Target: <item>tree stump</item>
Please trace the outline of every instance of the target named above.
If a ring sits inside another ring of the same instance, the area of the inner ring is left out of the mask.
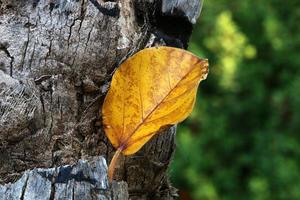
[[[200,13],[202,1],[196,0],[125,0],[121,1],[87,0],[0,0],[0,172],[0,184],[13,183],[0,187],[0,199],[28,199],[34,195],[34,190],[44,190],[39,195],[46,199],[127,199],[127,191],[131,199],[174,199],[176,192],[169,184],[166,172],[175,148],[174,140],[176,128],[172,127],[154,138],[135,155],[122,158],[120,164],[116,170],[116,180],[125,182],[116,183],[111,187],[103,187],[84,180],[85,176],[74,178],[75,174],[68,174],[68,183],[59,184],[60,177],[59,170],[67,168],[75,170],[85,164],[79,159],[90,160],[101,154],[106,160],[111,161],[114,150],[103,132],[101,120],[101,106],[115,69],[128,57],[141,49],[152,46],[163,45],[186,48],[192,27]],[[82,191],[91,189],[102,190],[97,193],[89,192],[81,198]],[[95,160],[85,166],[87,171],[92,169],[96,162]],[[60,191],[69,197],[63,198],[55,197]],[[99,179],[94,173],[96,184],[107,179]],[[116,194],[121,191],[122,196],[115,197],[106,194]],[[98,157],[98,163],[105,165],[103,159]],[[69,198],[71,188],[74,195]],[[106,166],[99,175],[103,176]],[[12,192],[17,198],[11,198]]]

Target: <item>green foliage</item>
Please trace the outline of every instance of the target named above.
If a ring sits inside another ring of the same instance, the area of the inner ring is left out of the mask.
[[[218,0],[214,1],[205,1],[201,17],[196,26],[190,44],[190,50],[202,57],[207,57],[210,62],[210,73],[207,80],[202,83],[196,106],[190,118],[178,127],[177,150],[170,174],[175,185],[182,190],[187,191],[194,200],[296,200],[300,199],[300,54],[300,1],[296,0],[281,1],[277,0],[235,0],[231,1]]]

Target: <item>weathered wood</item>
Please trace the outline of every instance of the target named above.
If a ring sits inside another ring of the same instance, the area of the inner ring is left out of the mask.
[[[10,183],[0,187],[0,200],[50,200],[48,199],[59,200],[104,200],[108,199],[117,200],[128,200],[128,195],[127,184],[124,182],[114,182],[109,187],[107,175],[107,167],[105,159],[102,157],[94,157],[91,161],[81,160],[74,166],[67,165],[61,167],[44,169],[42,168],[37,168],[30,171],[26,171],[18,181],[12,184]]]
[[[135,52],[146,47],[158,45],[167,45],[185,48],[192,29],[192,24],[199,14],[197,9],[201,7],[198,0],[172,0],[168,1],[154,0],[128,0],[124,1],[82,0],[0,0],[0,7],[0,184],[17,181],[26,170],[41,167],[50,169],[57,166],[76,164],[79,159],[89,159],[95,156],[103,155],[109,162],[112,157],[114,150],[103,132],[101,120],[101,106],[115,68],[124,60]],[[127,181],[131,199],[173,199],[176,194],[168,182],[166,171],[175,148],[174,139],[176,133],[174,126],[163,134],[156,136],[140,151],[136,154],[122,159],[116,171],[116,179]],[[66,185],[57,185],[55,191],[65,190]],[[50,187],[44,181],[45,187]]]
[[[203,1],[204,0],[196,0],[198,1],[192,0],[162,0],[162,12],[164,15],[177,16],[181,17],[183,16],[187,18],[192,24],[195,24],[197,19],[199,16],[201,12]]]

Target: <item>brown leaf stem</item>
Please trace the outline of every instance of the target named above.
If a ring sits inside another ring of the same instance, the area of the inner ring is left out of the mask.
[[[112,182],[115,169],[116,166],[119,160],[122,150],[122,149],[120,146],[115,153],[109,165],[108,170],[108,176],[110,184]]]

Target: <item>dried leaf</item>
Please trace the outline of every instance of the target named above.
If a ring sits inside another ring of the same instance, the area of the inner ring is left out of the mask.
[[[102,110],[105,133],[115,148],[118,149],[118,156],[121,152],[125,155],[129,155],[136,152],[163,126],[175,124],[183,120],[189,115],[193,108],[195,101],[197,89],[200,81],[205,79],[208,73],[208,64],[207,60],[201,59],[190,53],[184,50],[170,47],[153,47],[141,51],[131,57],[122,64],[116,71],[112,79],[111,86],[105,99]]]
[[[115,148],[121,148],[123,154],[127,155],[132,154],[139,150],[162,126],[175,124],[183,120],[189,115],[192,110],[195,100],[197,88],[200,81],[206,78],[208,71],[208,64],[207,60],[200,59],[187,51],[180,49],[168,47],[155,47],[142,50],[124,62],[116,71],[113,77],[110,88],[104,102],[103,109],[103,120],[106,134]]]

